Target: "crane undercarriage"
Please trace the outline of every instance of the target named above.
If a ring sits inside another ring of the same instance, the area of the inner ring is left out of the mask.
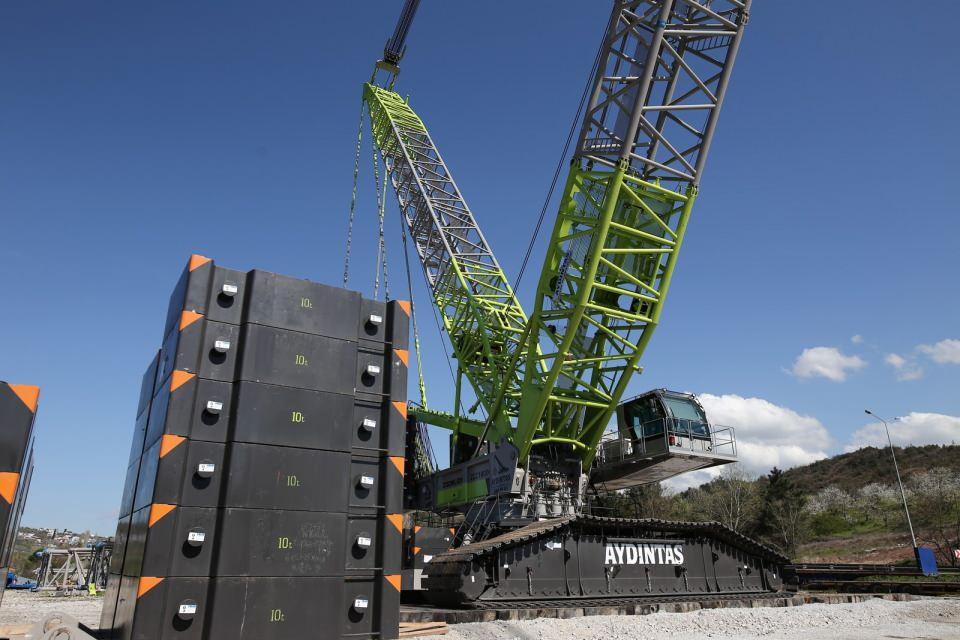
[[[582,515],[549,519],[435,555],[423,580],[427,600],[439,606],[467,606],[490,602],[630,598],[640,599],[682,595],[720,596],[777,592],[783,589],[782,567],[790,561],[779,553],[718,523],[674,522],[650,519],[623,519]]]

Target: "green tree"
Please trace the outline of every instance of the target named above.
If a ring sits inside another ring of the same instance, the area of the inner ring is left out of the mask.
[[[757,483],[751,479],[740,464],[726,465],[717,478],[698,489],[691,492],[691,501],[696,509],[710,520],[715,520],[740,533],[746,533],[755,527],[755,522],[761,506],[759,489]]]
[[[764,540],[780,549],[788,556],[794,555],[798,547],[807,537],[809,529],[809,514],[805,508],[806,498],[801,489],[778,468],[774,466],[764,479],[765,485],[757,530],[757,534]]]

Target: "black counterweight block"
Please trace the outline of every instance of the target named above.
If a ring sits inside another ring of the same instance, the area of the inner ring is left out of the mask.
[[[137,511],[153,503],[214,507],[218,506],[225,448],[225,444],[190,440],[181,436],[165,435],[146,451],[142,458],[133,509]]]
[[[358,365],[357,342],[321,337],[310,334],[250,324],[243,327],[243,354],[239,367],[238,376],[239,380],[352,395],[355,387],[354,380],[359,376]]]
[[[349,451],[351,446],[351,433],[361,428],[361,424],[354,425],[350,423],[354,409],[354,398],[348,395],[249,382],[239,382],[235,386],[232,441],[340,451]],[[378,425],[374,424],[370,428],[372,433]]]
[[[198,313],[214,321],[232,324],[239,324],[243,312],[246,283],[246,273],[216,266],[211,259],[199,255],[192,255],[170,297],[163,334],[165,338],[177,324],[183,311]]]
[[[146,447],[150,447],[163,435],[175,435],[203,441],[224,442],[227,438],[228,426],[232,413],[233,387],[231,383],[200,378],[195,374],[183,371],[174,371],[166,384],[161,387],[153,401],[146,433]]]
[[[155,394],[165,384],[169,384],[170,375],[176,371],[194,374],[201,378],[226,382],[232,382],[235,376],[239,334],[239,325],[217,322],[206,319],[203,315],[188,311],[183,311],[179,322],[170,332],[164,342],[160,356]]]
[[[133,576],[177,576],[198,577],[209,576],[217,535],[217,512],[216,508],[196,507],[180,507],[176,505],[156,503],[133,513],[127,545],[127,551],[123,565],[123,574]]]
[[[323,576],[343,576],[345,563],[346,514],[339,513],[227,508],[222,511],[218,527],[219,545],[214,567],[215,575],[248,577],[253,576],[294,577]]]
[[[25,460],[26,451],[31,438],[39,394],[39,388],[34,386],[13,384],[0,381],[0,472],[20,472]]]
[[[313,511],[347,512],[349,503],[349,476],[351,464],[350,453],[320,450],[237,443],[230,446],[228,473],[226,480],[223,506],[260,509],[281,509]]]

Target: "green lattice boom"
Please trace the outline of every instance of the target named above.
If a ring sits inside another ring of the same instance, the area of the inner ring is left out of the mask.
[[[417,251],[436,306],[440,312],[460,369],[472,385],[490,420],[489,438],[512,437],[512,420],[517,416],[522,379],[519,371],[511,370],[528,320],[505,275],[494,257],[422,121],[398,94],[367,83],[364,89],[364,98],[369,110],[374,141],[384,160],[409,232]],[[477,436],[483,428],[476,421],[423,411],[421,418]]]

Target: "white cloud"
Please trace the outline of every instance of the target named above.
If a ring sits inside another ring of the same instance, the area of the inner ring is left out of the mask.
[[[922,378],[924,373],[923,369],[912,358],[908,359],[895,353],[889,353],[884,357],[885,362],[896,370],[897,374],[897,379],[901,381],[907,381],[916,380]]]
[[[907,360],[901,356],[895,353],[889,353],[885,358],[885,362],[890,365],[897,369],[902,368],[907,362]]]
[[[892,441],[897,445],[951,444],[960,442],[960,417],[934,413],[913,412],[889,423]],[[876,422],[867,425],[854,432],[845,450],[851,451],[868,446],[887,447],[887,437],[882,423]]]
[[[954,339],[945,339],[933,345],[920,345],[916,348],[921,352],[927,355],[935,362],[941,364],[960,364],[960,340]]]
[[[897,375],[897,379],[900,381],[909,381],[918,380],[922,378],[924,374],[923,369],[918,367],[918,368],[909,369],[905,370]]]
[[[827,457],[826,451],[833,446],[834,442],[825,426],[815,417],[803,415],[760,398],[746,398],[731,394],[722,395],[702,394],[698,396],[712,424],[733,427],[736,433],[738,456],[742,465],[753,475],[765,474],[774,466],[788,468],[809,463]]]
[[[792,374],[800,378],[822,377],[835,382],[841,382],[845,381],[849,373],[859,370],[867,366],[867,362],[858,356],[849,356],[844,354],[836,348],[820,346],[806,349],[798,356],[791,370]]]
[[[703,405],[711,422],[716,426],[735,427],[739,462],[751,476],[765,475],[774,466],[784,469],[805,465],[829,457],[827,452],[835,448],[836,443],[824,425],[816,418],[756,397],[745,398],[734,394],[717,395],[701,394],[697,397]],[[934,413],[913,412],[890,423],[891,436],[896,445],[946,444],[960,443],[960,417]],[[844,448],[847,452],[867,446],[886,446],[887,442],[882,423],[877,422],[866,425],[853,434]],[[663,482],[669,491],[680,491],[706,483],[721,473],[723,466],[684,474]]]
[[[857,344],[858,345],[863,343],[864,339],[862,335],[858,334],[852,336],[850,340],[853,344]]]
[[[668,493],[676,493],[708,483],[721,473],[722,467],[714,467],[709,469],[705,469],[688,472],[662,481],[662,484]]]

